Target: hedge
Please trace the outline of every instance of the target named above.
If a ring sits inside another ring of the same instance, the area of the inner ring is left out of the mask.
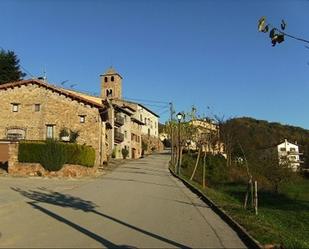
[[[34,163],[40,163],[46,170],[51,171],[57,171],[61,169],[64,164],[74,164],[81,165],[87,167],[93,167],[95,160],[95,151],[92,147],[84,145],[72,144],[67,143],[63,143],[53,140],[48,140],[45,142],[31,142],[23,141],[19,143],[18,160],[19,162]]]

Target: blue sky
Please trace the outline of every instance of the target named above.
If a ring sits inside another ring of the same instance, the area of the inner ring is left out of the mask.
[[[37,0],[0,0],[0,27],[1,33],[0,46],[5,49],[14,50],[19,57],[22,66],[33,75],[38,76],[46,69],[49,82],[57,84],[67,79],[66,87],[76,83],[75,89],[99,93],[100,85],[99,75],[112,65],[123,77],[123,95],[127,98],[141,99],[165,102],[173,101],[176,111],[189,111],[194,104],[201,115],[216,115],[228,117],[245,116],[299,126],[309,129],[309,65],[309,49],[305,48],[303,43],[289,39],[273,48],[267,35],[257,32],[257,20],[265,15],[272,24],[280,24],[282,18],[287,21],[287,33],[309,39],[309,0],[261,0],[257,1],[239,0],[143,0],[116,0],[112,1],[86,0],[43,1]],[[163,123],[168,117],[167,105],[163,103],[143,102],[161,115]]]

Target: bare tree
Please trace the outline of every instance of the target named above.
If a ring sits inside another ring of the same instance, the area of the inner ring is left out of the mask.
[[[198,150],[198,154],[194,169],[190,178],[191,181],[194,177],[197,169],[202,152],[204,153],[203,158],[203,187],[205,187],[206,183],[205,184],[206,170],[206,162],[207,152],[213,153],[215,149],[214,144],[216,147],[218,140],[218,131],[215,129],[208,128],[202,127],[197,128],[197,133],[195,138],[195,142],[197,146]]]
[[[224,145],[224,149],[226,156],[226,163],[227,167],[231,167],[232,163],[232,157],[233,149],[235,145],[235,136],[233,128],[231,123],[229,122],[232,118],[225,119],[225,117],[224,116],[220,117],[219,116],[215,116],[215,119],[219,126],[219,136],[218,134],[219,139],[223,144]]]

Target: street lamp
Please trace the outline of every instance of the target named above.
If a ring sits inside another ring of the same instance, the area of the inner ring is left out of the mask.
[[[176,172],[179,176],[180,172],[180,155],[181,151],[180,144],[181,146],[180,139],[180,123],[183,117],[183,115],[180,111],[177,115],[178,125],[178,157],[177,168],[177,172]]]

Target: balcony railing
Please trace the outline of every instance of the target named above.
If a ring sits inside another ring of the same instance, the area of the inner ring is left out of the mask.
[[[124,141],[124,134],[116,130],[115,129],[114,138],[115,142],[120,143]]]
[[[116,126],[120,126],[124,125],[124,118],[119,115],[116,115],[115,118],[115,124]]]
[[[303,155],[303,153],[294,151],[288,151],[287,154],[290,155]]]

